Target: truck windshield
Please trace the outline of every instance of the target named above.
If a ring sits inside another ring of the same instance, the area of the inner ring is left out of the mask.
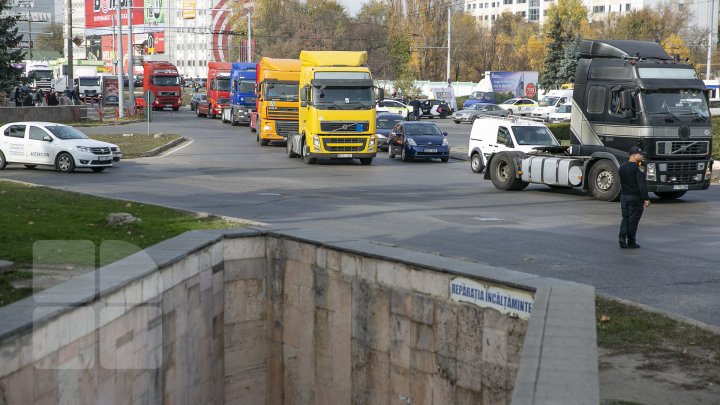
[[[254,93],[255,81],[244,80],[239,82],[238,88],[238,92],[241,93]]]
[[[230,79],[228,78],[220,78],[216,79],[216,86],[215,90],[222,91],[230,91]]]
[[[298,83],[296,82],[294,83],[268,83],[265,88],[265,98],[269,100],[277,100],[298,101]]]
[[[52,77],[52,72],[48,70],[36,70],[31,72],[30,72],[29,76],[30,78],[39,79],[51,79]]]
[[[79,81],[79,85],[82,86],[98,86],[100,85],[99,80],[99,78],[80,78]]]
[[[641,99],[645,113],[652,116],[659,116],[663,119],[668,118],[678,122],[685,121],[704,120],[709,122],[709,112],[705,96],[701,90],[676,90],[675,91],[657,92],[642,92]]]
[[[152,79],[152,83],[157,86],[179,86],[180,82],[180,80],[179,76],[153,76]]]
[[[321,87],[313,87],[313,99],[318,109],[370,109],[374,107],[374,93],[372,87],[338,87],[325,86]]]
[[[556,140],[548,128],[541,126],[514,126],[512,127],[516,140],[519,145],[538,145],[543,146],[558,145]]]
[[[539,101],[538,106],[541,107],[554,106],[558,103],[559,97],[546,97]]]
[[[46,129],[50,131],[54,135],[58,138],[62,140],[75,139],[87,139],[88,137],[83,133],[79,131],[72,127],[66,126],[47,126]]]

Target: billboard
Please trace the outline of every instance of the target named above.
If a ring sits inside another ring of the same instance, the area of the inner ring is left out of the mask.
[[[106,106],[119,105],[119,93],[118,78],[111,76],[103,76],[102,83],[102,91],[103,105]]]
[[[146,51],[147,54],[164,54],[165,48],[165,39],[164,32],[152,32],[147,34]]]
[[[113,21],[117,14],[116,7],[117,0],[85,0],[85,6],[86,28],[95,28],[110,27],[114,26]],[[145,13],[143,8],[133,8],[132,13],[133,25],[140,25],[145,23],[144,17]],[[127,10],[128,0],[120,0],[120,5],[122,9],[121,17],[123,26],[127,26]],[[133,0],[133,7],[144,7],[144,0]]]
[[[147,0],[144,11],[145,11],[144,20],[146,25],[155,26],[165,23],[165,19],[167,3],[168,0]]]
[[[490,79],[493,91],[495,94],[495,102],[499,103],[514,97],[524,97],[533,99],[537,99],[538,79],[538,72],[532,71],[519,71],[515,72],[490,72]]]
[[[182,3],[182,18],[185,19],[195,19],[196,17],[196,0],[183,0]]]

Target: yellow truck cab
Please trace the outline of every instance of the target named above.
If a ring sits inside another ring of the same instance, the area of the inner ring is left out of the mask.
[[[299,104],[298,95],[301,61],[294,59],[282,59],[263,57],[258,65],[257,72],[257,116],[250,125],[258,132],[257,141],[264,146],[271,142],[285,142],[290,135],[298,133],[298,108]]]
[[[363,165],[370,165],[377,151],[375,134],[375,89],[371,74],[366,65],[367,52],[331,51],[301,51],[300,56],[301,66],[299,88],[300,107],[299,112],[299,131],[290,138],[286,145],[288,157],[302,157],[306,164],[315,163],[317,159],[359,159]],[[383,99],[383,90],[379,89],[379,99]]]

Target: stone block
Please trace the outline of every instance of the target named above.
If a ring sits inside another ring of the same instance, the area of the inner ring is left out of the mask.
[[[434,322],[434,300],[427,296],[419,294],[411,294],[411,319],[414,321],[423,323],[431,326]]]
[[[225,282],[244,279],[265,278],[267,273],[266,270],[266,266],[267,260],[264,258],[252,258],[250,259],[246,259],[229,261],[224,263],[224,278]]]
[[[438,366],[436,362],[436,358],[435,354],[429,351],[413,349],[411,349],[410,356],[410,366],[412,370],[416,370],[425,373],[430,374],[438,372]]]
[[[492,328],[483,328],[482,352],[482,356],[481,356],[483,363],[488,363],[498,365],[502,367],[507,367],[507,332],[504,330],[500,330]]]
[[[411,273],[407,265],[401,263],[385,261],[378,261],[376,265],[377,271],[377,282],[393,288],[397,288],[408,289],[410,285]]]
[[[331,271],[340,272],[342,267],[342,252],[331,248],[329,249],[325,249],[326,253],[326,268]]]
[[[393,315],[399,315],[411,319],[413,314],[412,309],[412,298],[411,294],[403,290],[395,288],[390,290],[391,292],[391,305],[390,310]]]
[[[352,338],[360,341],[366,344],[370,343],[370,324],[372,314],[366,310],[371,306],[373,290],[373,286],[363,280],[355,279],[352,285]]]
[[[512,385],[508,378],[509,376],[507,368],[494,364],[484,364],[482,370],[482,387],[483,403],[492,404],[505,404],[509,403],[512,390]]]
[[[362,257],[360,265],[357,272],[357,276],[372,283],[376,283],[377,267],[377,259],[372,258],[368,257]]]
[[[390,404],[405,405],[412,403],[412,396],[410,384],[410,371],[406,368],[391,364],[390,369]]]
[[[282,243],[284,251],[284,257],[291,260],[303,263],[303,264],[315,266],[317,259],[317,246],[308,243],[295,241],[294,240],[284,239]]]
[[[450,381],[436,374],[430,375],[430,385],[432,394],[431,401],[432,404],[442,405],[447,404],[455,404],[455,386]]]
[[[455,388],[455,405],[475,405],[479,404],[488,405],[495,405],[495,404],[483,402],[483,396],[480,390],[477,391],[460,387]]]
[[[316,250],[316,261],[315,263],[317,267],[322,268],[326,268],[327,266],[327,256],[328,248],[324,247],[318,247]]]
[[[353,278],[357,276],[358,269],[361,265],[361,260],[360,256],[354,254],[346,253],[342,253],[341,258],[341,273],[349,277]]]
[[[457,352],[458,326],[457,320],[458,316],[458,305],[442,300],[436,300],[434,307],[434,326],[433,330],[434,352],[447,357],[456,357]]]
[[[430,270],[420,268],[411,270],[409,277],[409,289],[420,293],[442,298],[447,299],[449,296],[449,289],[450,277]]]
[[[246,280],[237,280],[226,284],[224,290],[225,304],[224,317],[226,323],[233,323],[266,319],[266,302],[265,279],[248,279]]]
[[[226,404],[265,404],[267,400],[267,370],[264,365],[245,370],[240,374],[235,376],[236,378],[231,381],[225,380],[225,384],[224,395]]]
[[[472,364],[479,364],[481,360],[481,355],[483,344],[483,313],[481,308],[468,304],[460,304],[458,307],[458,321],[456,357],[460,361]]]
[[[457,381],[457,385],[464,388],[475,391],[480,392],[482,391],[482,371],[486,365],[478,361],[476,362],[466,362],[458,359],[456,363]]]
[[[371,350],[369,359],[368,372],[369,376],[367,386],[368,391],[365,397],[367,405],[381,404],[385,404],[389,402],[390,398],[390,362],[388,353],[374,350]]]
[[[390,357],[390,361],[392,365],[406,369],[410,369],[410,355],[411,343],[412,321],[404,317],[393,315],[390,320],[391,324],[391,334]]]
[[[381,288],[373,288],[368,312],[370,318],[368,324],[371,348],[381,352],[386,352],[390,351],[391,339],[390,304],[391,291]],[[365,307],[355,308],[355,311],[365,311]]]
[[[433,338],[433,330],[432,326],[421,323],[415,322],[411,322],[411,340],[410,344],[412,348],[429,352],[433,350],[434,345]]]
[[[223,242],[223,258],[224,262],[254,258],[262,258],[266,257],[266,247],[267,249],[266,239],[263,235],[256,237],[249,237],[225,239]]]
[[[415,369],[410,371],[410,397],[412,405],[432,405],[432,391],[431,378],[430,374],[425,373]]]

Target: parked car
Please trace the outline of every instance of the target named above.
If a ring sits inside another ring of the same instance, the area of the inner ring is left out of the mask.
[[[445,118],[450,115],[452,111],[448,104],[441,100],[433,99],[429,99],[421,102],[420,111],[420,116],[434,118],[434,117]]]
[[[119,146],[111,143],[107,143],[110,147],[113,157],[113,162],[119,162],[122,158],[122,152]]]
[[[506,117],[509,115],[509,111],[502,108],[494,104],[474,104],[468,108],[455,112],[451,117],[456,124],[460,124],[462,122],[467,122],[472,123],[476,119],[483,116],[495,116]]]
[[[531,152],[537,147],[559,146],[556,139],[548,128],[543,123],[535,121],[500,118],[489,118],[474,121],[471,131],[468,148],[471,170],[476,173],[482,172],[487,164],[487,157],[494,153],[509,151]]]
[[[403,119],[407,119],[409,113],[412,108],[398,101],[385,99],[379,102],[376,106],[376,113],[388,113],[402,115]]]
[[[139,74],[134,76],[134,87],[137,88],[141,88],[143,85],[143,75],[141,74]]]
[[[192,96],[190,103],[190,107],[191,111],[195,111],[196,110],[199,103],[205,103],[207,102],[206,93],[197,93]]]
[[[88,168],[95,172],[101,172],[112,165],[114,157],[112,147],[116,145],[90,139],[83,133],[73,127],[61,124],[42,122],[16,122],[0,126],[0,169],[4,169],[8,163],[24,164],[28,168],[34,168],[39,165],[54,166],[58,171],[66,173],[72,172],[77,168]]]
[[[561,105],[554,110],[556,111],[549,113],[548,120],[550,123],[569,122],[571,118],[572,103],[567,103],[562,105]]]
[[[538,105],[534,100],[525,98],[511,98],[499,104],[499,107],[508,110],[510,114],[519,115],[526,115],[531,114],[532,110]]]
[[[388,138],[393,128],[399,123],[405,120],[404,116],[397,114],[381,113],[376,116],[376,132],[377,146],[378,150],[386,151],[388,148]]]
[[[396,155],[400,155],[405,162],[413,161],[415,159],[425,159],[438,158],[445,162],[449,161],[449,146],[447,138],[447,133],[442,132],[436,124],[429,122],[402,121],[395,125],[388,138],[388,155],[390,159],[394,159]]]

